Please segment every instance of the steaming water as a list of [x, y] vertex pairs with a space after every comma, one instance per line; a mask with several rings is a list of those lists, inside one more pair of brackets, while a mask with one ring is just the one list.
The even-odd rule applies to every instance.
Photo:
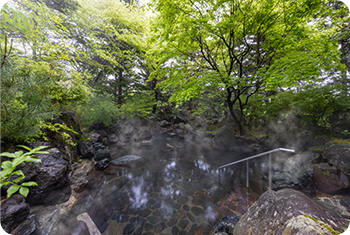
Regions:
[[113, 159], [128, 154], [140, 155], [144, 160], [131, 168], [125, 168], [111, 167], [115, 170], [108, 174], [100, 173], [96, 182], [90, 185], [88, 196], [75, 206], [71, 212], [71, 222], [77, 214], [87, 211], [103, 235], [130, 234], [191, 234], [208, 232], [215, 224], [218, 219], [218, 209], [227, 193], [244, 186], [245, 178], [245, 165], [239, 164], [221, 171], [220, 186], [218, 176], [218, 166], [246, 157], [248, 154], [216, 151], [209, 148], [177, 143], [172, 143], [175, 149], [166, 149], [166, 142], [159, 142], [152, 147], [144, 146], [135, 146], [131, 148], [119, 149], [115, 146], [110, 146]]

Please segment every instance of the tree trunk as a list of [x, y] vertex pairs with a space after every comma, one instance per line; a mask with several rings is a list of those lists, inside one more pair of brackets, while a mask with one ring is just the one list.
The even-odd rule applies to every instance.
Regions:
[[119, 81], [118, 92], [118, 99], [117, 103], [119, 107], [121, 106], [122, 102], [122, 80], [123, 82], [122, 74], [122, 70], [121, 68], [118, 72]]
[[243, 118], [243, 114], [241, 114], [241, 118], [238, 118], [234, 112], [233, 108], [234, 102], [235, 101], [231, 101], [231, 90], [230, 92], [228, 88], [227, 91], [227, 102], [231, 116], [232, 116], [238, 126], [240, 135], [245, 135], [244, 129], [242, 124], [241, 121]]

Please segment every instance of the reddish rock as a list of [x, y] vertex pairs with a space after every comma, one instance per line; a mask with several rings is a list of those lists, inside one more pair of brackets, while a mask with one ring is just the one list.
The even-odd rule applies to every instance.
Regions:
[[331, 166], [327, 163], [321, 163], [314, 166], [314, 177], [316, 184], [317, 189], [324, 193], [333, 194], [340, 190], [348, 187], [349, 185], [349, 181], [347, 176], [345, 175], [338, 169], [334, 166]]

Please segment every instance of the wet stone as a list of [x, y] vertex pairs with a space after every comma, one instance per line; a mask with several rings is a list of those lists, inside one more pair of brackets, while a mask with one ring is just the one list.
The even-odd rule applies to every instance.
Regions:
[[121, 216], [121, 217], [118, 221], [118, 222], [123, 223], [128, 222], [129, 218], [129, 216], [125, 215]]
[[154, 232], [157, 233], [161, 232], [162, 231], [167, 227], [165, 223], [163, 222], [160, 223], [155, 226]]
[[179, 209], [181, 207], [178, 203], [174, 202], [168, 202], [168, 205], [173, 208], [175, 209]]
[[133, 217], [129, 219], [130, 224], [131, 223], [135, 223], [136, 221], [136, 219], [137, 218]]
[[172, 229], [172, 235], [177, 235], [179, 232], [179, 230], [175, 225]]
[[167, 222], [167, 215], [162, 215], [161, 217], [161, 221], [166, 222]]
[[125, 204], [129, 204], [130, 202], [129, 196], [123, 196], [121, 199], [122, 203]]
[[181, 229], [185, 229], [189, 223], [189, 221], [185, 219], [183, 219], [179, 221], [178, 225]]
[[156, 210], [152, 212], [152, 215], [155, 216], [160, 216], [162, 213], [158, 210]]
[[195, 235], [196, 231], [198, 230], [198, 226], [195, 224], [193, 224], [190, 230], [191, 231], [188, 231], [187, 235]]
[[189, 200], [189, 198], [188, 197], [183, 195], [183, 196], [180, 197], [177, 201], [178, 203], [183, 204], [187, 203]]
[[193, 215], [189, 212], [186, 213], [188, 218], [193, 222], [195, 222], [195, 219]]
[[122, 213], [122, 211], [118, 211], [114, 212], [114, 213], [111, 218], [113, 220], [119, 219]]
[[158, 203], [154, 205], [154, 207], [153, 205], [151, 209], [154, 210], [160, 208], [161, 208], [161, 203]]
[[153, 229], [154, 226], [148, 223], [147, 222], [144, 226], [144, 230], [147, 231], [148, 231], [152, 229]]
[[170, 218], [167, 224], [169, 227], [170, 227], [176, 224], [178, 220], [177, 218]]
[[157, 224], [159, 222], [159, 218], [157, 217], [149, 217], [147, 218], [150, 223], [153, 224]]
[[146, 219], [139, 217], [137, 217], [137, 223], [141, 225], [141, 226], [145, 224], [147, 221]]
[[151, 198], [148, 202], [150, 205], [154, 205], [157, 201], [155, 199]]
[[199, 193], [197, 191], [193, 197], [193, 201], [192, 199], [193, 204], [197, 205], [201, 205], [204, 204], [205, 200], [205, 195], [203, 193]]
[[186, 205], [184, 205], [182, 206], [185, 211], [189, 211], [190, 210], [190, 206]]
[[151, 215], [151, 210], [147, 209], [143, 210], [142, 209], [139, 213], [140, 216], [143, 217], [147, 217], [150, 213]]
[[124, 208], [124, 207], [123, 203], [119, 200], [117, 200], [114, 202], [115, 208], [113, 209], [118, 210], [120, 210]]
[[138, 226], [138, 224], [127, 224], [127, 225], [124, 229], [123, 234], [129, 234], [133, 233]]
[[142, 235], [154, 235], [154, 234], [150, 232], [145, 232], [147, 233], [142, 233]]
[[165, 207], [163, 207], [160, 209], [163, 214], [167, 214], [167, 208]]
[[202, 208], [198, 207], [192, 207], [191, 210], [195, 216], [197, 216], [201, 214], [205, 214], [205, 212]]
[[143, 229], [144, 228], [140, 227], [132, 234], [135, 235], [140, 235], [143, 231]]

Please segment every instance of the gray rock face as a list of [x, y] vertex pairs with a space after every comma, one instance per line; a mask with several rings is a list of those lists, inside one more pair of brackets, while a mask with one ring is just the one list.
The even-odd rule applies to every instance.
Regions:
[[82, 156], [83, 159], [92, 159], [94, 157], [95, 153], [94, 147], [90, 141], [85, 141], [83, 142], [79, 142], [78, 145], [78, 155]]
[[236, 146], [236, 138], [234, 133], [225, 126], [224, 126], [220, 128], [215, 135], [212, 142], [214, 148], [223, 149], [229, 149], [235, 146]]
[[335, 166], [331, 166], [327, 163], [322, 163], [315, 165], [315, 173], [314, 175], [317, 187], [317, 189], [324, 193], [333, 194], [340, 190], [349, 186], [349, 181], [348, 177], [338, 170]]
[[232, 235], [233, 229], [237, 222], [239, 221], [240, 217], [236, 216], [225, 216], [216, 223], [210, 234], [211, 235], [221, 235], [223, 234]]
[[[233, 234], [262, 234], [267, 235], [274, 234], [307, 234], [331, 234], [331, 231], [326, 227], [328, 226], [339, 231], [343, 231], [342, 226], [346, 225], [346, 220], [341, 217], [330, 210], [322, 206], [305, 195], [301, 192], [291, 189], [285, 189], [277, 191], [268, 191], [261, 195], [259, 199], [248, 209], [247, 213], [243, 215], [239, 221], [235, 226], [233, 230]], [[327, 225], [325, 226], [319, 223]]]
[[131, 155], [127, 155], [122, 157], [121, 157], [110, 162], [110, 164], [118, 166], [128, 165], [137, 161], [141, 161], [143, 158], [139, 156]]
[[337, 144], [332, 146], [331, 146], [324, 152], [323, 156], [328, 162], [329, 163], [335, 166], [339, 169], [346, 175], [350, 178], [350, 144]]
[[29, 180], [36, 182], [39, 186], [32, 187], [28, 195], [27, 200], [30, 205], [45, 205], [56, 204], [64, 202], [68, 200], [70, 196], [71, 192], [70, 184], [68, 176], [69, 171], [67, 162], [64, 159], [64, 155], [57, 148], [53, 148], [47, 151], [52, 154], [41, 154], [35, 157], [42, 160], [42, 163], [34, 163], [36, 174]]
[[94, 165], [95, 169], [100, 171], [106, 169], [109, 165], [110, 162], [109, 159], [105, 158], [106, 159], [103, 159], [99, 161]]
[[29, 209], [29, 205], [25, 201], [25, 197], [19, 194], [14, 194], [14, 195], [7, 199], [1, 203], [1, 225], [4, 230], [9, 233], [22, 221], [28, 217], [30, 211]]
[[184, 123], [188, 123], [190, 119], [190, 115], [189, 115], [188, 111], [183, 109], [184, 110], [181, 110], [177, 113], [176, 118], [176, 122], [178, 123], [182, 122]]

